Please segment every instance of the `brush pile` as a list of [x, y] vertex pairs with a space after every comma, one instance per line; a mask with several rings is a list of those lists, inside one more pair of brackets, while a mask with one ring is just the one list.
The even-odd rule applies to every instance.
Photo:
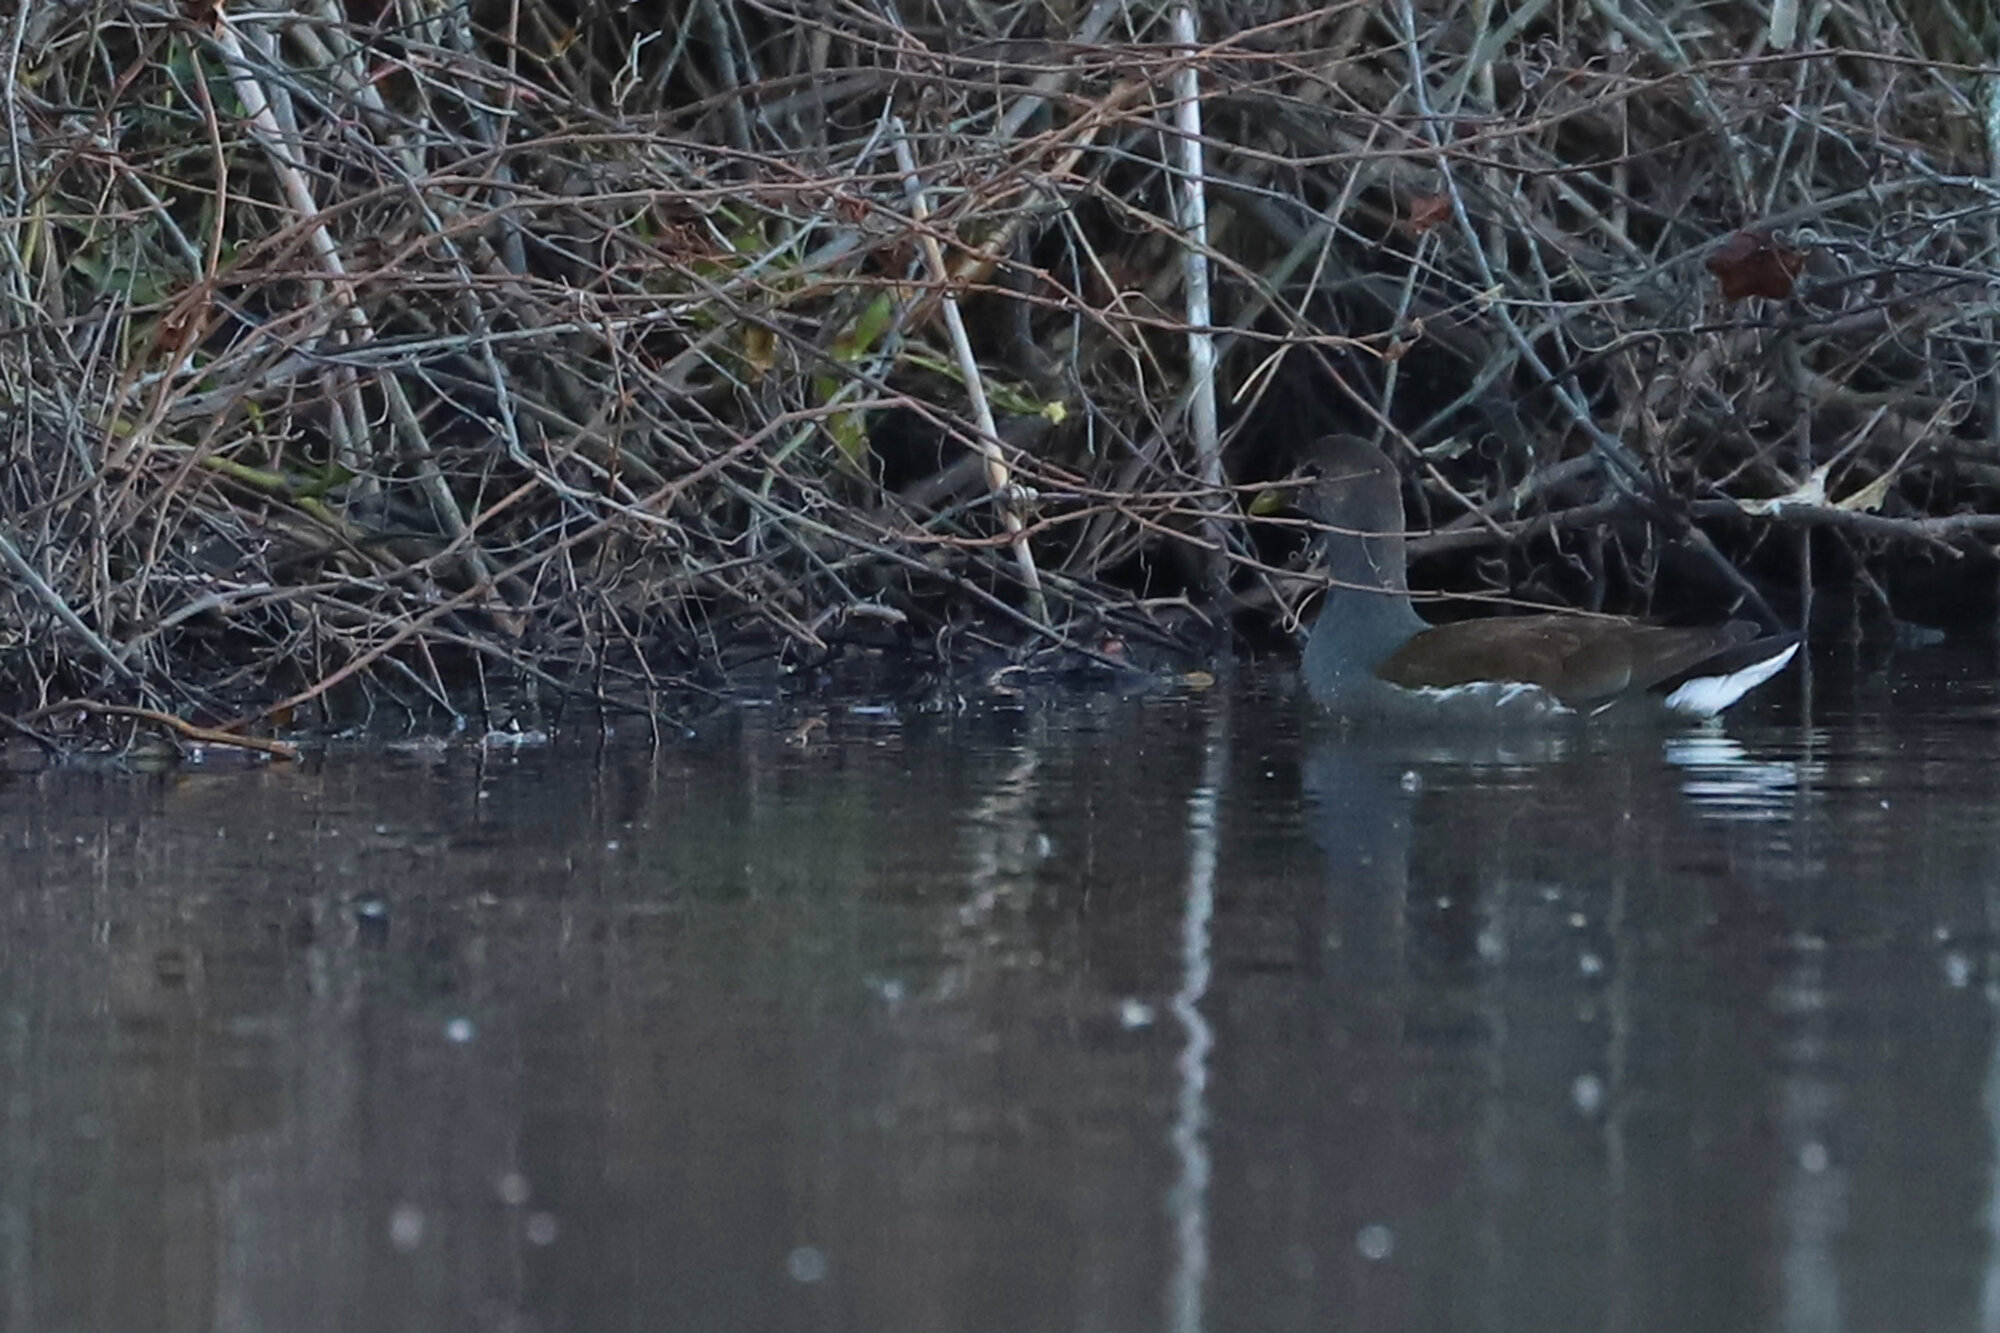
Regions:
[[1244, 517], [1249, 490], [1284, 476], [1309, 432], [1356, 428], [1396, 442], [1432, 509], [1432, 546], [1514, 556], [1461, 562], [1470, 580], [1517, 593], [1545, 569], [1644, 598], [1674, 544], [1732, 600], [1772, 599], [1788, 619], [1811, 584], [1880, 590], [1885, 561], [1983, 569], [2000, 489], [2000, 301], [2000, 28], [1985, 0], [1675, 1], [1671, 0], [1207, 0], [1191, 8], [1152, 0], [661, 0], [285, 0], [284, 4], [39, 0], [3, 18], [6, 161], [0, 179], [0, 695], [15, 712], [74, 695], [217, 719], [329, 703], [333, 690], [447, 705], [477, 678], [643, 703], [865, 651], [950, 667], [1033, 648], [1103, 655], [1276, 611], [1277, 540]]

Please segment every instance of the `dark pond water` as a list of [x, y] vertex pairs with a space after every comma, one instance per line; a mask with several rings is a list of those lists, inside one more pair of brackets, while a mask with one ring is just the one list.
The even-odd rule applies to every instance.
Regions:
[[2000, 699], [1991, 654], [1936, 651], [1802, 695], [1796, 678], [1709, 735], [1596, 733], [1566, 744], [1460, 747], [1347, 742], [1313, 731], [1277, 676], [1140, 700], [1090, 699], [935, 717], [834, 710], [796, 746], [797, 713], [753, 709], [651, 753], [636, 737], [502, 753], [336, 749], [301, 766], [149, 776], [48, 773], [0, 778], [0, 1326], [8, 1330], [940, 1330], [1944, 1330], [2000, 1327]]

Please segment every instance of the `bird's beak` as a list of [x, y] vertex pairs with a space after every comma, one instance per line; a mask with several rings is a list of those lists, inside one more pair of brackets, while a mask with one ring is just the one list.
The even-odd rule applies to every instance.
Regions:
[[1269, 517], [1287, 515], [1296, 512], [1296, 494], [1310, 482], [1302, 477], [1295, 481], [1289, 481], [1268, 487], [1254, 495], [1247, 508], [1247, 513], [1253, 517]]

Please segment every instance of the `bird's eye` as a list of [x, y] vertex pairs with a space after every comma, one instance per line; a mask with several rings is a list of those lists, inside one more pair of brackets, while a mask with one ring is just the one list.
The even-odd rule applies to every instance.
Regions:
[[1326, 473], [1324, 468], [1319, 462], [1308, 462], [1300, 470], [1299, 474], [1302, 479], [1309, 482], [1314, 482], [1322, 479]]

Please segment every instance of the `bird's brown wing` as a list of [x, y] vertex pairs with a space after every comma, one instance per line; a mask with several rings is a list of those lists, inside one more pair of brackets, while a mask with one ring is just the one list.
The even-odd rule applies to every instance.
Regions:
[[1483, 681], [1507, 681], [1539, 685], [1570, 706], [1588, 706], [1644, 689], [1682, 673], [1719, 652], [1755, 637], [1755, 627], [1745, 622], [1698, 628], [1661, 627], [1632, 621], [1561, 615], [1486, 618], [1437, 626], [1416, 635], [1374, 669], [1378, 678], [1406, 688], [1441, 688]]

